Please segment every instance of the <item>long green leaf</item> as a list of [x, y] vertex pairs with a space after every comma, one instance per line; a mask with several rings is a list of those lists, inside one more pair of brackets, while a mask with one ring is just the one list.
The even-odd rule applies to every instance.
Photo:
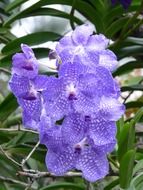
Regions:
[[119, 184], [119, 178], [114, 180], [103, 189], [105, 190], [110, 190]]
[[[76, 10], [77, 10], [89, 20], [93, 23], [96, 24], [97, 29], [99, 28], [102, 23], [101, 22], [101, 18], [99, 14], [97, 14], [94, 8], [94, 7], [91, 6], [88, 2], [80, 0], [78, 0], [75, 2], [75, 6], [74, 6]], [[27, 11], [28, 13], [32, 11], [38, 10], [41, 7], [46, 5], [57, 4], [67, 5], [72, 6], [73, 2], [74, 1], [68, 0], [41, 0], [39, 1], [28, 8], [23, 12]]]
[[135, 128], [133, 124], [132, 123], [131, 121], [130, 123], [126, 123], [122, 129], [122, 130], [119, 135], [118, 140], [118, 158], [119, 162], [121, 161], [125, 153], [131, 149], [135, 148], [134, 147], [135, 135]]
[[138, 45], [126, 46], [128, 47], [124, 46], [121, 42], [120, 44], [120, 49], [119, 47], [117, 51], [116, 49], [119, 58], [121, 59], [122, 58], [130, 56], [141, 55], [143, 54], [143, 46], [142, 45]]
[[140, 174], [133, 178], [133, 181], [132, 179], [131, 184], [129, 188], [127, 189], [130, 190], [142, 190], [143, 184], [143, 173], [141, 172]]
[[15, 8], [24, 3], [28, 1], [29, 0], [16, 0], [14, 1], [13, 1], [7, 5], [5, 9], [7, 13], [9, 11], [10, 11]]
[[20, 47], [21, 43], [27, 43], [29, 45], [37, 45], [45, 42], [50, 41], [58, 40], [61, 36], [58, 34], [51, 32], [35, 32], [37, 33], [33, 33], [16, 39], [9, 43], [2, 49], [2, 53], [5, 54], [9, 54], [14, 53], [20, 50]]
[[124, 17], [119, 19], [118, 19], [110, 24], [108, 28], [106, 29], [105, 34], [107, 36], [109, 37], [107, 38], [113, 38], [114, 35], [122, 29], [123, 25], [127, 22], [128, 18]]
[[139, 161], [138, 162], [135, 166], [133, 170], [133, 175], [134, 175], [138, 172], [142, 171], [143, 169], [143, 159]]
[[[109, 25], [115, 20], [117, 20], [117, 18], [121, 18], [125, 12], [125, 10], [120, 6], [114, 6], [116, 7], [112, 7], [108, 12], [106, 16], [105, 20], [107, 24], [108, 25]], [[132, 12], [138, 10], [136, 9], [140, 6], [140, 2], [136, 3], [132, 3], [130, 7], [128, 8], [128, 12]]]
[[62, 11], [51, 8], [38, 8], [37, 10], [31, 11], [31, 9], [27, 9], [21, 12], [14, 14], [10, 17], [8, 19], [4, 24], [4, 26], [8, 26], [13, 22], [16, 20], [23, 18], [34, 16], [39, 16], [44, 15], [53, 16], [60, 17], [68, 19], [71, 19], [78, 24], [82, 24], [83, 22], [79, 19], [76, 17]]
[[120, 177], [119, 179], [120, 183], [120, 187], [123, 188], [128, 188], [130, 184], [132, 178], [132, 174], [134, 165], [135, 155], [135, 150], [131, 150], [127, 152], [122, 159], [120, 165], [119, 175]]
[[17, 101], [13, 94], [9, 94], [0, 105], [0, 122], [2, 122], [6, 120], [8, 116], [12, 113], [17, 109], [18, 105]]
[[119, 67], [113, 74], [113, 76], [118, 76], [126, 73], [133, 70], [134, 69], [139, 68], [143, 68], [143, 62], [141, 61], [131, 61], [133, 62], [129, 62]]
[[128, 91], [143, 91], [143, 85], [139, 84], [135, 85], [129, 86], [125, 86], [121, 87], [121, 91], [123, 92]]
[[125, 104], [126, 108], [126, 109], [135, 108], [141, 108], [143, 106], [143, 102], [141, 101], [130, 101], [132, 102], [128, 102]]

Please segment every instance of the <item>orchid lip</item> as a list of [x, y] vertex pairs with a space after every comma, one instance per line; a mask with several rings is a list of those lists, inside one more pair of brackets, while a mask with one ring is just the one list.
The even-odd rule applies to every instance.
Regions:
[[33, 69], [32, 65], [24, 65], [26, 66], [22, 66], [22, 68], [29, 71], [33, 70]]
[[68, 97], [68, 100], [77, 100], [77, 99], [74, 93], [70, 93]]

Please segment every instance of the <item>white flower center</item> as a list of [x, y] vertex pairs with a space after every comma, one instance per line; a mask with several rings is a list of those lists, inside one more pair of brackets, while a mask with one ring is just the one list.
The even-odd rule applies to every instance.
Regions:
[[85, 51], [83, 46], [81, 45], [80, 45], [76, 47], [74, 51], [74, 54], [84, 54]]
[[67, 90], [66, 88], [68, 95], [71, 94], [75, 94], [76, 93], [76, 89], [74, 84], [72, 83], [71, 83], [67, 86]]

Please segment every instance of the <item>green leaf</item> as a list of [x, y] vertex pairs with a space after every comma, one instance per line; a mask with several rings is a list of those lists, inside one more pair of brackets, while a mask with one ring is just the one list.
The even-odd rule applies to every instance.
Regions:
[[135, 128], [133, 124], [133, 121], [129, 122], [131, 123], [128, 122], [126, 123], [120, 132], [120, 133], [118, 137], [118, 159], [120, 163], [122, 159], [122, 158], [127, 151], [129, 151], [129, 150], [134, 148], [135, 138]]
[[21, 43], [25, 43], [29, 45], [36, 45], [49, 41], [59, 40], [60, 37], [62, 37], [58, 34], [51, 32], [35, 32], [37, 33], [33, 33], [16, 39], [9, 43], [2, 49], [2, 53], [5, 54], [9, 54], [14, 53], [20, 50], [20, 47]]
[[111, 25], [109, 24], [111, 23], [118, 18], [121, 18], [125, 12], [126, 13], [128, 12], [126, 11], [131, 12], [136, 11], [140, 5], [140, 2], [133, 2], [132, 0], [132, 3], [128, 9], [129, 10], [125, 10], [121, 7], [123, 6], [114, 6], [114, 7], [112, 6], [110, 10], [110, 12], [109, 10], [106, 16], [105, 21], [107, 24], [107, 25]]
[[13, 9], [26, 2], [27, 1], [29, 0], [16, 0], [14, 1], [13, 1], [7, 5], [5, 9], [6, 11], [7, 12]]
[[18, 125], [22, 123], [22, 118], [19, 116], [11, 116], [13, 117], [9, 117], [6, 121], [3, 122], [2, 127], [4, 128], [8, 128], [12, 126]]
[[[101, 28], [102, 22], [101, 23], [101, 18], [100, 14], [97, 14], [93, 6], [87, 2], [86, 1], [78, 0], [79, 1], [75, 1], [75, 6], [74, 6], [76, 10], [77, 10], [90, 21], [94, 24], [96, 25], [96, 28], [98, 32], [98, 28]], [[64, 5], [72, 6], [73, 2], [74, 1], [68, 0], [41, 0], [36, 3], [32, 5], [28, 8], [25, 11], [24, 9], [24, 13], [28, 12], [27, 13], [37, 10], [41, 7], [47, 5], [59, 4]], [[22, 12], [21, 14], [23, 14]]]
[[123, 157], [120, 164], [119, 176], [121, 177], [119, 179], [120, 183], [120, 187], [123, 188], [128, 188], [130, 184], [132, 177], [133, 170], [135, 157], [135, 150], [129, 150]]
[[128, 190], [142, 190], [143, 184], [143, 173], [140, 173], [140, 175], [138, 175], [134, 178], [133, 179], [131, 182], [131, 184]]
[[143, 46], [139, 45], [134, 45], [126, 47], [122, 44], [120, 42], [121, 47], [124, 47], [122, 48], [118, 48], [118, 50], [116, 50], [117, 54], [118, 54], [118, 58], [121, 58], [119, 59], [129, 56], [142, 55], [143, 51]]
[[16, 137], [14, 137], [7, 143], [6, 147], [10, 149], [13, 147], [15, 147], [21, 144], [32, 142], [32, 143], [35, 142], [35, 144], [38, 140], [38, 135], [33, 133], [20, 131], [14, 136]]
[[117, 131], [116, 138], [119, 139], [120, 138], [120, 134], [123, 128], [125, 123], [124, 122], [124, 116], [122, 116], [116, 123], [117, 127]]
[[133, 37], [129, 37], [122, 43], [126, 43], [124, 44], [129, 46], [130, 45], [143, 45], [143, 39], [141, 38]]
[[134, 175], [138, 172], [142, 171], [143, 169], [143, 159], [141, 160], [139, 160], [137, 164], [135, 166], [133, 170], [133, 175]]
[[126, 109], [135, 108], [139, 108], [143, 107], [143, 102], [141, 101], [133, 101], [129, 102], [125, 104], [126, 108]]
[[0, 105], [0, 122], [2, 122], [6, 120], [8, 116], [12, 113], [17, 109], [18, 105], [17, 101], [14, 95], [10, 93], [4, 100]]
[[139, 68], [143, 68], [143, 62], [141, 61], [131, 61], [133, 62], [129, 62], [119, 67], [113, 74], [114, 77], [117, 76], [121, 75], [133, 70], [134, 69]]
[[38, 190], [51, 190], [56, 189], [56, 190], [60, 188], [68, 189], [71, 190], [69, 189], [76, 190], [85, 190], [85, 188], [86, 187], [82, 186], [76, 184], [65, 182], [62, 183], [58, 182], [60, 183], [55, 184], [57, 183], [50, 185], [46, 186], [48, 187], [41, 188]]
[[[13, 155], [13, 157], [18, 158], [21, 156], [22, 158], [27, 156], [31, 151], [33, 147], [33, 146], [24, 145], [21, 145], [17, 146], [13, 148], [13, 147], [8, 150], [9, 153]], [[37, 148], [35, 152], [31, 155], [31, 159], [32, 158], [42, 163], [43, 165], [45, 162], [45, 158], [47, 151], [48, 150], [44, 149]]]
[[119, 184], [119, 178], [114, 180], [103, 189], [105, 190], [110, 190]]
[[143, 107], [141, 107], [136, 113], [133, 119], [134, 124], [137, 124], [135, 123], [139, 122], [140, 119], [143, 115]]
[[127, 22], [128, 18], [124, 17], [119, 19], [118, 19], [111, 23], [107, 29], [106, 28], [105, 34], [108, 38], [112, 38], [116, 33], [120, 31], [125, 23]]
[[23, 18], [34, 16], [41, 16], [45, 15], [59, 17], [67, 19], [72, 19], [75, 23], [79, 24], [83, 24], [83, 22], [79, 19], [76, 17], [62, 11], [51, 8], [38, 8], [37, 10], [31, 11], [31, 9], [27, 9], [21, 12], [19, 12], [10, 16], [6, 22], [5, 21], [4, 26], [8, 26], [13, 22], [16, 20]]
[[135, 85], [129, 86], [125, 86], [121, 87], [121, 91], [123, 92], [128, 91], [143, 91], [143, 85], [139, 84]]

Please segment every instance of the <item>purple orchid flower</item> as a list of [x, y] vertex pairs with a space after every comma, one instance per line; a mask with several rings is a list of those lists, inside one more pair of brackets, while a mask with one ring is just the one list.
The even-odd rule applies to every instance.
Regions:
[[49, 81], [47, 90], [43, 91], [44, 103], [45, 101], [46, 106], [47, 114], [52, 116], [57, 120], [58, 120], [69, 114], [71, 112], [77, 112], [85, 114], [87, 114], [90, 112], [94, 112], [95, 109], [97, 109], [99, 100], [102, 95], [109, 96], [117, 96], [117, 92], [116, 88], [115, 83], [109, 71], [103, 67], [97, 67], [95, 72], [93, 73], [95, 74], [86, 72], [85, 67], [81, 64], [75, 62], [73, 63], [68, 63], [62, 66], [59, 72], [59, 78], [53, 77], [49, 78]]
[[24, 53], [16, 53], [12, 58], [12, 65], [13, 63], [12, 71], [13, 75], [15, 72], [15, 74], [26, 77], [30, 79], [35, 77], [38, 73], [38, 62], [36, 58], [35, 57], [34, 53], [30, 47], [25, 44], [23, 44], [22, 43], [21, 48], [23, 52]]
[[45, 131], [44, 139], [43, 137], [40, 143], [44, 143], [47, 147], [48, 151], [46, 158], [46, 164], [48, 168], [49, 171], [52, 172], [57, 175], [64, 175], [67, 171], [75, 169], [81, 170], [83, 174], [83, 177], [89, 181], [93, 182], [99, 179], [104, 177], [108, 172], [108, 162], [106, 156], [100, 148], [100, 147], [93, 148], [91, 144], [89, 139], [85, 137], [78, 142], [71, 143], [65, 142], [62, 136], [62, 127], [58, 126], [54, 126]]
[[112, 4], [114, 5], [118, 2], [120, 2], [125, 9], [127, 9], [130, 5], [132, 1], [133, 0], [111, 0]]
[[93, 35], [93, 30], [91, 26], [87, 24], [79, 26], [68, 36], [65, 36], [60, 40], [58, 45], [56, 47], [56, 51], [62, 62], [62, 65], [68, 62], [73, 62], [77, 60], [92, 70], [94, 70], [95, 67], [99, 65], [103, 66], [108, 69], [112, 71], [116, 68], [117, 64], [117, 59], [114, 53], [109, 50], [106, 50], [107, 47], [109, 43], [109, 40], [103, 35], [102, 34], [98, 35]]

